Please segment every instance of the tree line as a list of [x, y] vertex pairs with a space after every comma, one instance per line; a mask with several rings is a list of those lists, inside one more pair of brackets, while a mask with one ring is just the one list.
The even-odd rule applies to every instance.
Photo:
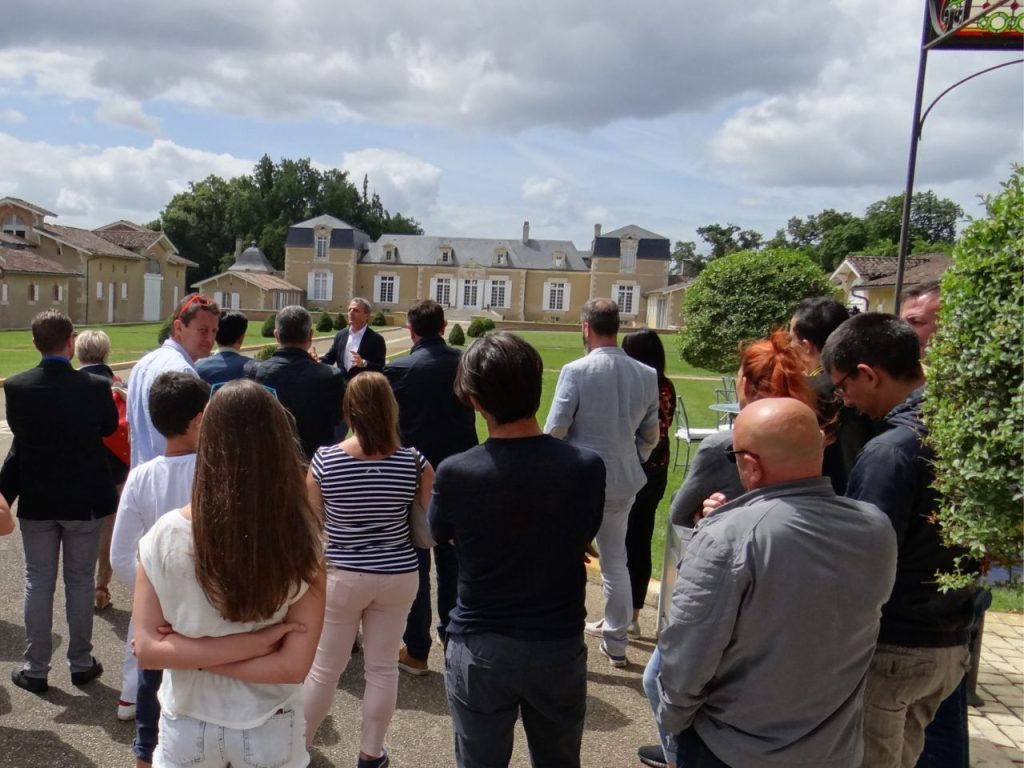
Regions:
[[246, 246], [254, 240], [276, 269], [283, 269], [287, 232], [291, 225], [321, 214], [332, 215], [364, 231], [376, 240], [384, 232], [399, 234], [422, 234], [422, 229], [416, 219], [387, 211], [376, 192], [369, 193], [369, 179], [364, 175], [361, 190], [348, 179], [348, 173], [339, 169], [319, 170], [307, 158], [274, 162], [265, 154], [254, 166], [252, 173], [228, 179], [212, 175], [201, 181], [190, 183], [188, 189], [173, 196], [158, 219], [148, 224], [151, 229], [162, 230], [177, 247], [182, 255], [198, 263], [199, 267], [189, 274], [189, 280], [206, 278], [225, 270], [233, 263], [236, 237], [241, 237]]
[[[735, 252], [765, 249], [786, 249], [800, 251], [827, 272], [831, 272], [851, 253], [881, 256], [896, 256], [898, 251], [904, 194], [900, 193], [875, 202], [867, 207], [862, 217], [828, 208], [805, 218], [793, 217], [767, 241], [761, 233], [732, 224], [710, 224], [697, 228], [696, 232], [710, 250], [705, 254], [698, 253], [695, 241], [676, 241], [672, 256], [677, 270], [688, 275], [696, 275], [711, 261]], [[952, 200], [941, 198], [930, 190], [914, 194], [911, 199], [911, 253], [950, 253], [956, 238], [957, 223], [965, 217], [962, 208]]]

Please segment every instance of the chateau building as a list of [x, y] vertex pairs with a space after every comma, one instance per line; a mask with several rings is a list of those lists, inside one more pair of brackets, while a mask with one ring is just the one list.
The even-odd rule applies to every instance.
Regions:
[[624, 321], [632, 326], [648, 322], [648, 296], [668, 285], [669, 239], [632, 225], [603, 234], [597, 226], [591, 252], [579, 251], [571, 241], [531, 238], [528, 222], [524, 223], [521, 237], [498, 239], [386, 234], [374, 242], [362, 231], [334, 217], [323, 215], [290, 226], [286, 241], [285, 269], [277, 274], [254, 244], [239, 254], [230, 270], [193, 285], [230, 307], [275, 310], [301, 296], [307, 308], [335, 313], [343, 310], [352, 296], [363, 296], [385, 313], [402, 312], [417, 298], [430, 297], [450, 310], [451, 317], [486, 315], [495, 319], [546, 322], [577, 322], [582, 304], [593, 296], [610, 296], [618, 302]]

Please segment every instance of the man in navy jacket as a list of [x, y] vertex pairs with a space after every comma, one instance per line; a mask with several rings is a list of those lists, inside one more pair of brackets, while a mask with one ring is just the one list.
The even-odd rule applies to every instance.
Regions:
[[46, 692], [52, 652], [52, 613], [59, 559], [62, 554], [68, 628], [67, 654], [73, 685], [83, 685], [102, 674], [103, 666], [91, 655], [95, 569], [102, 519], [116, 511], [117, 498], [102, 438], [117, 430], [118, 416], [107, 379], [72, 369], [75, 336], [70, 318], [56, 310], [45, 310], [32, 320], [32, 338], [43, 359], [37, 367], [8, 379], [5, 383], [7, 421], [14, 435], [13, 459], [5, 464], [3, 486], [21, 491], [18, 513], [26, 564], [25, 617], [27, 640], [24, 665], [12, 671], [12, 683], [35, 694]]
[[[447, 457], [474, 447], [478, 443], [473, 409], [455, 397], [453, 387], [461, 354], [459, 350], [447, 345], [443, 337], [446, 326], [443, 309], [437, 302], [428, 299], [417, 301], [407, 312], [407, 325], [413, 345], [410, 355], [394, 360], [384, 371], [399, 404], [399, 429], [403, 445], [417, 447], [435, 468]], [[417, 549], [420, 569], [419, 589], [408, 619], [404, 637], [405, 647], [400, 652], [400, 669], [412, 674], [425, 674], [430, 647], [430, 550]], [[448, 616], [456, 601], [458, 566], [454, 548], [447, 542], [439, 542], [434, 549], [437, 577], [438, 634], [443, 637], [447, 629]]]

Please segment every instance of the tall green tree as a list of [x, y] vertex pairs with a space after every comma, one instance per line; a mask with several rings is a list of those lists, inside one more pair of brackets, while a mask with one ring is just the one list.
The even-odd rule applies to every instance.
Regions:
[[681, 317], [681, 354], [684, 360], [695, 366], [726, 372], [734, 371], [738, 363], [740, 345], [744, 342], [767, 336], [773, 329], [787, 325], [795, 306], [801, 299], [813, 296], [833, 295], [836, 290], [820, 267], [798, 250], [767, 249], [760, 251], [741, 251], [711, 261], [687, 291]]
[[722, 225], [718, 224], [710, 224], [697, 228], [697, 233], [711, 248], [710, 260], [720, 258], [740, 249], [735, 236], [741, 228], [733, 224]]
[[227, 268], [232, 262], [236, 236], [247, 243], [254, 240], [276, 268], [283, 268], [286, 236], [290, 225], [323, 213], [330, 214], [366, 232], [375, 239], [385, 232], [400, 234], [421, 234], [422, 230], [416, 220], [402, 214], [388, 212], [377, 194], [368, 195], [369, 178], [364, 177], [362, 193], [350, 182], [346, 173], [337, 169], [319, 170], [306, 158], [275, 162], [265, 154], [255, 165], [251, 173], [228, 180], [215, 176], [190, 184], [187, 191], [174, 196], [164, 210], [158, 223], [184, 255], [198, 262], [199, 266], [188, 279], [202, 279]]

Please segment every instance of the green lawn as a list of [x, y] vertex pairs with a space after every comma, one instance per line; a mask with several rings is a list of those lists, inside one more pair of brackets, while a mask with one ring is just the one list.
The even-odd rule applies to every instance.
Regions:
[[[707, 407], [716, 401], [715, 389], [721, 387], [720, 377], [714, 373], [690, 367], [678, 357], [675, 336], [662, 336], [666, 346], [668, 375], [673, 381], [677, 395], [682, 397], [692, 427], [713, 427], [716, 423], [715, 413]], [[543, 426], [550, 408], [560, 368], [565, 364], [582, 356], [583, 352], [580, 334], [573, 332], [551, 332], [526, 331], [516, 332], [538, 349], [544, 362], [543, 387], [538, 419]], [[654, 534], [652, 541], [653, 577], [660, 578], [664, 551], [664, 541], [669, 502], [672, 495], [681, 485], [683, 480], [682, 466], [673, 470], [670, 463], [670, 473], [666, 492], [658, 508]], [[478, 415], [477, 420], [477, 434], [482, 441], [487, 438], [486, 426]], [[693, 376], [712, 377], [712, 380], [684, 379], [680, 376]], [[677, 448], [674, 440], [671, 440], [672, 459], [674, 463]], [[685, 452], [685, 443], [680, 448]]]
[[1024, 613], [1024, 585], [1021, 581], [999, 583], [992, 586], [993, 603], [989, 610], [995, 612]]
[[[161, 323], [148, 323], [144, 324], [108, 326], [97, 325], [91, 326], [76, 326], [76, 332], [91, 328], [103, 329], [111, 339], [111, 351], [109, 362], [113, 363], [136, 360], [149, 351], [157, 347], [157, 336]], [[0, 332], [0, 379], [33, 367], [39, 362], [39, 355], [32, 344], [30, 330], [9, 330]]]

